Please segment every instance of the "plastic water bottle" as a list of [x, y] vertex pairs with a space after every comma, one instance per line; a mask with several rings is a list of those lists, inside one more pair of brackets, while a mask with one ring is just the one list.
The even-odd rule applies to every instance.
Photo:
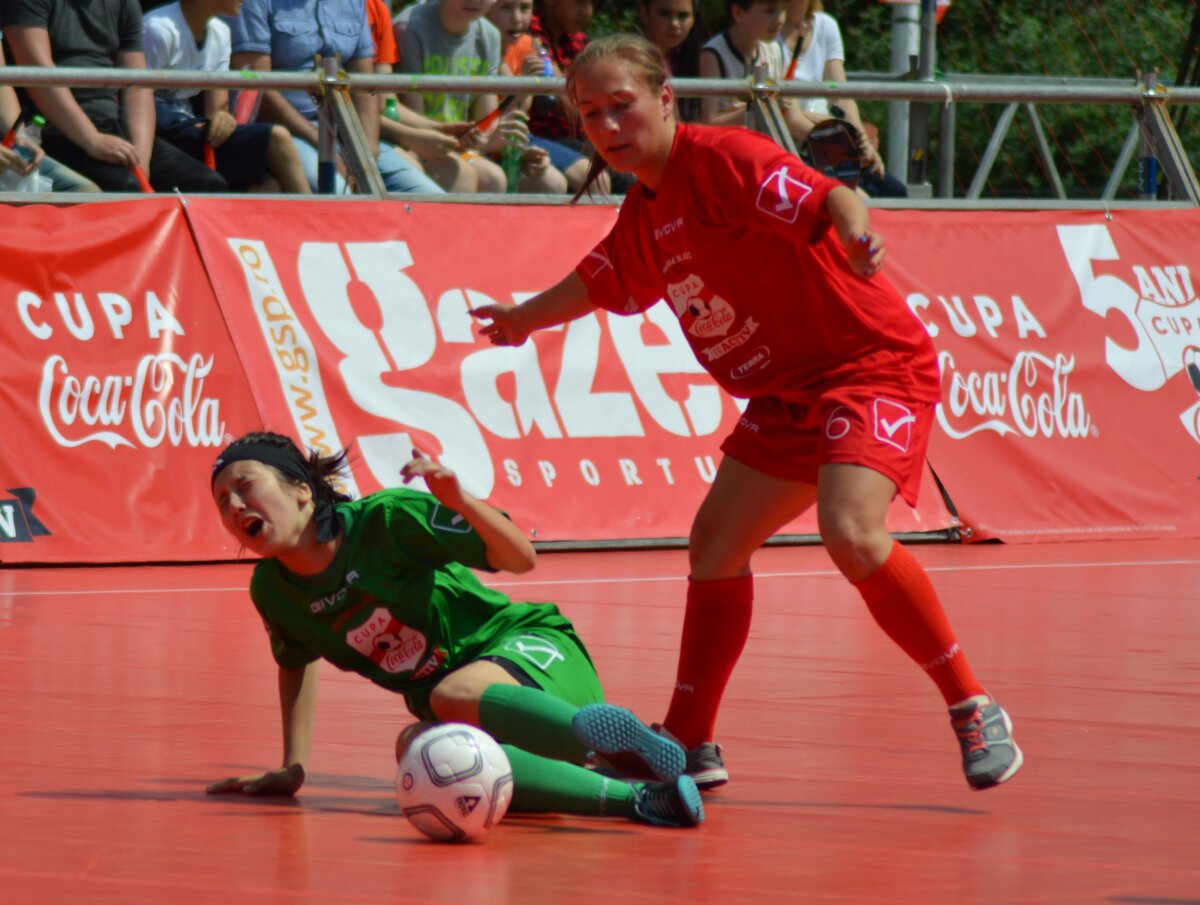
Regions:
[[[531, 111], [535, 116], [557, 115], [557, 110], [559, 99], [557, 95], [536, 95], [533, 99]], [[548, 49], [543, 41], [538, 37], [534, 36], [532, 40], [535, 52], [542, 62], [544, 78], [554, 78], [554, 65]]]
[[[24, 176], [11, 168], [0, 174], [0, 191], [31, 193], [50, 192], [50, 182], [40, 176], [37, 169]], [[41, 130], [46, 121], [38, 114], [21, 131], [22, 136], [31, 142], [40, 143]], [[14, 145], [13, 150], [26, 161], [33, 159], [33, 152], [23, 145]]]
[[542, 40], [537, 37], [533, 37], [533, 44], [535, 51], [542, 61], [543, 67], [543, 76], [549, 78], [554, 77], [554, 68], [553, 63], [547, 48]]
[[388, 98], [385, 103], [384, 116], [393, 121], [399, 121], [399, 116], [397, 100], [394, 96]]
[[505, 144], [500, 162], [506, 178], [506, 193], [519, 193], [519, 188], [523, 150], [515, 140], [509, 139]]
[[24, 135], [27, 140], [40, 145], [42, 130], [46, 123], [45, 119], [40, 115], [34, 115], [29, 123], [24, 127]]

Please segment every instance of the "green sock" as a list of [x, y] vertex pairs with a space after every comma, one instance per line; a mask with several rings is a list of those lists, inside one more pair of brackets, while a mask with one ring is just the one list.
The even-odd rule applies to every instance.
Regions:
[[571, 727], [572, 720], [579, 708], [540, 689], [514, 685], [494, 684], [486, 689], [480, 699], [479, 711], [481, 727], [498, 740], [544, 757], [580, 763], [586, 758], [588, 752], [575, 737]]
[[509, 759], [513, 772], [513, 798], [509, 809], [514, 813], [535, 813], [548, 812], [588, 816], [631, 816], [634, 799], [633, 786], [622, 780], [603, 776], [575, 764], [539, 756], [507, 744], [502, 746]]

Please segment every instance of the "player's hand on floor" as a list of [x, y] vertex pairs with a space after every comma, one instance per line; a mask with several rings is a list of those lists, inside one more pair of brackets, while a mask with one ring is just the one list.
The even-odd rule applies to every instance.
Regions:
[[441, 503], [447, 507], [460, 512], [464, 504], [462, 491], [457, 475], [450, 469], [440, 463], [432, 461], [419, 450], [414, 448], [412, 459], [401, 468], [401, 476], [406, 484], [418, 477], [423, 479], [431, 494]]
[[304, 768], [297, 764], [287, 767], [252, 776], [230, 778], [211, 785], [206, 790], [207, 794], [241, 794], [259, 796], [293, 796], [301, 787], [305, 779]]

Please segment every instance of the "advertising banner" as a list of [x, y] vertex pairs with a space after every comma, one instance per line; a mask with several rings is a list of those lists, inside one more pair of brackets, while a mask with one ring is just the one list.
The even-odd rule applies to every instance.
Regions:
[[[469, 311], [482, 304], [519, 302], [568, 274], [616, 218], [613, 207], [512, 207], [355, 201], [340, 203], [269, 202], [252, 205], [215, 199], [191, 199], [187, 213], [265, 423], [313, 448], [329, 451], [354, 444], [351, 492], [362, 494], [399, 483], [399, 470], [415, 446], [455, 469], [469, 491], [507, 510], [536, 541], [576, 541], [683, 537], [720, 461], [719, 444], [741, 415], [738, 403], [718, 390], [691, 353], [673, 311], [664, 304], [630, 318], [600, 312], [536, 336], [519, 348], [493, 348]], [[951, 523], [931, 479], [916, 513], [900, 502], [893, 510], [892, 527], [898, 531], [936, 531]], [[816, 533], [812, 516], [784, 530], [789, 533]]]
[[[535, 540], [572, 542], [683, 538], [720, 461], [719, 444], [740, 416], [740, 404], [719, 391], [694, 358], [668, 305], [628, 318], [601, 312], [536, 336], [519, 348], [495, 348], [480, 336], [471, 309], [494, 302], [519, 302], [563, 277], [613, 223], [613, 207], [518, 206], [150, 198], [64, 207], [4, 207], [0, 227], [4, 431], [0, 444], [0, 563], [194, 560], [236, 557], [209, 500], [208, 471], [217, 449], [244, 432], [267, 427], [322, 451], [354, 450], [347, 490], [360, 495], [398, 483], [400, 467], [416, 447], [456, 468], [468, 489], [506, 509]], [[1200, 535], [1196, 461], [1200, 443], [1200, 310], [1193, 267], [1200, 242], [1200, 213], [1192, 211], [968, 212], [882, 210], [872, 216], [888, 243], [887, 274], [936, 341], [942, 373], [942, 400], [928, 458], [969, 540], [1031, 541]], [[894, 505], [888, 527], [897, 532], [937, 531], [956, 524], [928, 474], [917, 511]], [[782, 532], [815, 534], [811, 513]]]
[[237, 551], [219, 523], [208, 490], [209, 467], [228, 433], [253, 429], [260, 422], [177, 199], [163, 198], [62, 207], [43, 205], [4, 208], [0, 223], [0, 298], [2, 305], [0, 407], [5, 419], [0, 444], [0, 562], [92, 562], [231, 558]]
[[942, 373], [942, 403], [929, 454], [930, 464], [946, 486], [971, 539], [999, 538], [1011, 542], [1060, 539], [1196, 536], [1200, 530], [1200, 310], [1193, 267], [1200, 269], [1200, 212], [1121, 210], [1110, 212], [875, 212], [875, 221], [888, 238], [888, 274], [935, 339]]

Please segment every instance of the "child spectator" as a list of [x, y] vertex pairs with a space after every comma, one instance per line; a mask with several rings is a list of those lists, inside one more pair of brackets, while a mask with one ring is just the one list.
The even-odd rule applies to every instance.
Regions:
[[[401, 67], [403, 71], [433, 75], [496, 75], [500, 74], [501, 38], [497, 28], [483, 18], [490, 6], [489, 0], [436, 0], [419, 5], [410, 16], [401, 49]], [[464, 158], [477, 175], [479, 192], [505, 192], [508, 180], [500, 166], [485, 155], [489, 153], [500, 155], [508, 141], [518, 144], [526, 157], [529, 138], [524, 111], [512, 110], [501, 115], [493, 129], [466, 129], [460, 140], [465, 153]], [[448, 123], [478, 122], [497, 109], [497, 98], [491, 94], [475, 95], [460, 93], [407, 93], [403, 99], [410, 108], [433, 120]], [[545, 152], [534, 152], [532, 164], [523, 171], [521, 188], [530, 191], [564, 191], [566, 186], [561, 174], [550, 169]], [[436, 179], [444, 167], [432, 161], [429, 167]]]
[[[203, 91], [192, 86], [175, 89], [157, 89], [154, 95], [158, 136], [200, 161], [205, 161], [206, 149], [210, 148], [216, 169], [235, 191], [279, 191], [306, 195], [311, 192], [299, 156], [285, 127], [268, 123], [238, 124], [229, 110], [229, 92], [223, 88]], [[152, 10], [143, 17], [143, 37], [148, 67], [155, 69], [171, 69], [219, 72], [230, 70], [230, 27], [218, 15], [237, 16], [243, 0], [178, 0]], [[203, 101], [203, 116], [198, 116], [194, 103]]]
[[[785, 23], [780, 38], [784, 55], [784, 64], [791, 78], [807, 82], [846, 81], [844, 44], [837, 21], [823, 10], [822, 0], [790, 0]], [[838, 100], [841, 115], [857, 130], [866, 164], [857, 185], [872, 197], [907, 197], [907, 189], [901, 181], [887, 173], [874, 141], [869, 139], [874, 127], [869, 130], [861, 120], [856, 102], [849, 97]], [[829, 116], [832, 109], [825, 98], [806, 98], [799, 101], [802, 110], [822, 116]]]
[[[700, 11], [691, 0], [639, 0], [639, 12], [643, 33], [648, 40], [659, 48], [667, 62], [671, 76], [675, 78], [699, 78], [699, 56], [706, 36], [701, 22]], [[699, 98], [676, 98], [676, 104], [681, 121], [696, 121], [699, 117]]]
[[[477, 190], [479, 178], [463, 157], [454, 153], [459, 147], [459, 136], [468, 127], [464, 124], [438, 123], [419, 114], [400, 102], [396, 93], [383, 93], [379, 99], [384, 114], [380, 121], [380, 136], [425, 169], [433, 165], [442, 170], [442, 179], [437, 181], [447, 192], [470, 193]], [[376, 49], [374, 68], [376, 73], [387, 74], [394, 72], [400, 58], [397, 38], [385, 0], [367, 0], [368, 17]]]
[[[496, 0], [487, 17], [500, 30], [503, 58], [501, 73], [507, 74], [535, 77], [554, 77], [556, 73], [546, 45], [528, 33], [533, 19], [533, 0]], [[531, 129], [530, 146], [545, 151], [552, 167], [563, 174], [567, 190], [574, 194], [582, 186], [587, 173], [588, 163], [583, 155], [561, 143], [533, 134]], [[533, 105], [533, 96], [525, 96], [520, 103], [527, 115]]]
[[[343, 69], [351, 73], [373, 73], [375, 49], [363, 0], [245, 0], [240, 16], [230, 22], [232, 43], [231, 68], [264, 71], [312, 71], [315, 57], [337, 56]], [[311, 187], [317, 188], [318, 105], [307, 91], [264, 91], [259, 118], [281, 124], [290, 132]], [[379, 142], [380, 110], [377, 96], [364, 92], [355, 92], [351, 95], [368, 144], [373, 150], [386, 187], [391, 192], [442, 193], [442, 189], [411, 160], [386, 143]], [[338, 177], [339, 191], [345, 183]]]
[[[220, 175], [155, 135], [154, 107], [151, 89], [94, 87], [39, 86], [27, 88], [27, 94], [47, 122], [40, 141], [46, 153], [107, 190], [131, 192], [142, 191], [141, 173], [157, 191], [226, 192], [229, 186]], [[130, 69], [145, 69], [141, 30], [141, 10], [136, 0], [95, 0], [86, 4], [61, 0], [5, 0], [0, 5], [0, 23], [5, 33], [5, 53], [18, 65]]]
[[[593, 0], [543, 0], [530, 25], [531, 36], [545, 48], [552, 63], [554, 76], [561, 77], [589, 41], [585, 30], [594, 13]], [[559, 98], [553, 95], [535, 97], [530, 114], [530, 130], [533, 135], [559, 141], [566, 140], [576, 147], [583, 145], [578, 139], [578, 127]]]
[[[766, 77], [777, 82], [782, 80], [784, 73], [782, 44], [778, 40], [786, 16], [786, 0], [727, 0], [729, 25], [705, 44], [700, 55], [700, 78], [744, 79], [752, 75], [756, 66], [762, 65]], [[700, 122], [724, 125], [748, 125], [746, 103], [729, 98], [704, 97], [700, 104]], [[780, 100], [780, 107], [793, 139], [802, 142], [820, 118], [805, 113], [796, 103]]]
[[[785, 0], [727, 0], [728, 26], [704, 44], [700, 57], [700, 78], [743, 79], [752, 75], [756, 65], [762, 65], [768, 77], [779, 81], [783, 74], [781, 46], [776, 41], [784, 23], [786, 8]], [[701, 122], [729, 125], [747, 125], [745, 102], [728, 98], [701, 98]]]

